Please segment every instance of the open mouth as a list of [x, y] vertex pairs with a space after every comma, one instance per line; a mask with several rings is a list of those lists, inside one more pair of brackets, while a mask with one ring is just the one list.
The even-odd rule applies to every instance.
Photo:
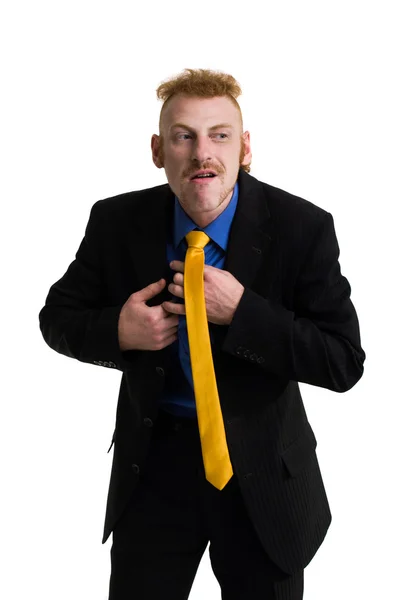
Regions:
[[197, 175], [190, 179], [190, 182], [195, 183], [201, 184], [203, 183], [207, 183], [213, 180], [218, 176], [214, 174], [203, 174], [205, 175], [200, 174], [202, 175]]

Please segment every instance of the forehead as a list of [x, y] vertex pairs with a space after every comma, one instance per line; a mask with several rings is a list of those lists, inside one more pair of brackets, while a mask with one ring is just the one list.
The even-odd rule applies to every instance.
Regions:
[[179, 95], [171, 98], [163, 113], [163, 122], [167, 132], [176, 122], [182, 122], [195, 128], [212, 125], [223, 122], [227, 122], [239, 129], [240, 121], [240, 115], [238, 110], [229, 98], [225, 97], [204, 98], [188, 97]]

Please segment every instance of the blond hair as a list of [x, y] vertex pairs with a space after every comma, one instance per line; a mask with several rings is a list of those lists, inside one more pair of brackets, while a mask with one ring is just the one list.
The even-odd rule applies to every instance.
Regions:
[[[182, 73], [168, 80], [162, 82], [156, 90], [157, 98], [164, 101], [160, 112], [159, 123], [160, 138], [162, 139], [163, 123], [163, 117], [164, 111], [170, 100], [174, 96], [178, 94], [193, 97], [209, 98], [223, 96], [228, 97], [239, 111], [242, 129], [243, 123], [241, 109], [236, 99], [242, 92], [240, 85], [232, 75], [221, 72], [204, 69], [185, 69]], [[241, 143], [240, 164], [243, 159], [244, 154], [243, 139], [241, 135], [242, 141]], [[240, 165], [246, 172], [250, 172], [250, 165]]]

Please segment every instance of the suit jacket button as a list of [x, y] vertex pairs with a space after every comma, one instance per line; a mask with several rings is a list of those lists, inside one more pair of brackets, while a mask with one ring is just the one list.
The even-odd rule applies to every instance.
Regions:
[[132, 469], [135, 474], [139, 474], [140, 470], [138, 465], [136, 464], [132, 464]]
[[265, 359], [263, 357], [259, 357], [257, 360], [258, 363], [263, 363]]
[[164, 376], [164, 369], [160, 367], [156, 367], [156, 371], [159, 375]]
[[144, 424], [149, 427], [152, 427], [153, 425], [153, 421], [149, 418], [144, 418]]

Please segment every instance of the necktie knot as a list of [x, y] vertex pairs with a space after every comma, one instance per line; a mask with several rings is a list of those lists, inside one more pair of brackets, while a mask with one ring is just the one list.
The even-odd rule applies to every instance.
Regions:
[[210, 237], [205, 234], [205, 232], [199, 231], [192, 231], [186, 235], [185, 238], [187, 242], [189, 248], [194, 247], [201, 249], [205, 247], [210, 240]]

